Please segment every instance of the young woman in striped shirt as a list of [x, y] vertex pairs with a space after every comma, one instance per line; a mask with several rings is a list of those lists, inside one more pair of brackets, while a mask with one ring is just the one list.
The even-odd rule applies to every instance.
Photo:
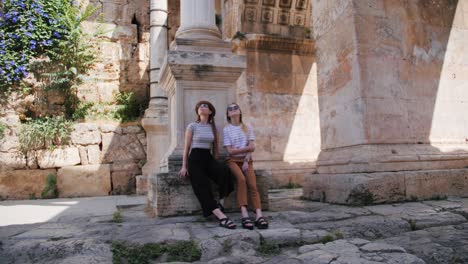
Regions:
[[226, 117], [229, 124], [223, 129], [223, 137], [224, 145], [229, 155], [227, 161], [229, 167], [237, 180], [237, 194], [238, 206], [240, 207], [242, 216], [242, 227], [248, 229], [252, 230], [254, 226], [249, 216], [247, 208], [248, 204], [248, 199], [247, 195], [249, 192], [256, 215], [255, 226], [260, 229], [268, 229], [268, 221], [262, 214], [260, 196], [257, 188], [256, 181], [251, 154], [255, 149], [253, 129], [242, 122], [242, 113], [238, 104], [232, 103], [227, 108]]
[[207, 101], [201, 101], [196, 104], [195, 111], [198, 117], [196, 121], [189, 124], [185, 133], [185, 143], [182, 168], [179, 172], [179, 176], [184, 178], [189, 177], [194, 192], [201, 205], [205, 217], [214, 214], [219, 221], [220, 226], [233, 230], [236, 226], [222, 211], [222, 205], [215, 200], [212, 192], [210, 179], [218, 185], [218, 192], [221, 200], [232, 192], [234, 188], [229, 169], [222, 163], [217, 162], [218, 152], [218, 140], [217, 131], [214, 118], [216, 111], [213, 105]]

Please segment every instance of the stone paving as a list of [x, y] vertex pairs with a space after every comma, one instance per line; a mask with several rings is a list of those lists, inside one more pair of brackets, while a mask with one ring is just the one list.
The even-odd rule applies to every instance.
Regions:
[[[56, 215], [49, 220], [38, 223], [22, 222], [23, 215], [16, 216], [19, 225], [11, 225], [12, 220], [0, 227], [0, 263], [112, 263], [111, 243], [117, 241], [132, 244], [162, 243], [173, 244], [182, 241], [194, 241], [201, 251], [201, 259], [196, 263], [325, 263], [329, 264], [360, 263], [468, 263], [468, 199], [452, 197], [444, 200], [389, 204], [361, 207], [340, 206], [301, 200], [301, 189], [270, 190], [270, 211], [266, 213], [270, 222], [269, 230], [247, 230], [240, 228], [240, 216], [237, 212], [227, 214], [239, 225], [236, 230], [221, 229], [213, 218], [206, 219], [198, 215], [163, 218], [151, 218], [145, 212], [145, 197], [115, 198], [88, 198], [74, 199], [87, 206]], [[14, 215], [11, 202], [4, 201], [0, 203], [0, 212], [3, 219], [6, 212]], [[162, 255], [147, 263], [159, 263], [167, 261], [167, 255]], [[115, 221], [114, 212], [119, 207], [123, 222]], [[60, 203], [66, 203], [66, 199], [60, 199]]]

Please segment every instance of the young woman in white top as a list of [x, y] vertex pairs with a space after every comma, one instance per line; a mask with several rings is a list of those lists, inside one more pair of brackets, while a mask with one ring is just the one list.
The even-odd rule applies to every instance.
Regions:
[[242, 227], [248, 229], [252, 230], [254, 225], [249, 216], [247, 208], [248, 204], [248, 195], [249, 193], [256, 215], [255, 222], [255, 226], [260, 229], [264, 229], [268, 228], [268, 221], [262, 214], [260, 196], [257, 188], [256, 181], [251, 154], [255, 149], [254, 136], [252, 127], [247, 127], [242, 121], [242, 113], [239, 106], [234, 102], [227, 107], [226, 117], [229, 124], [223, 129], [223, 137], [224, 145], [229, 155], [227, 159], [227, 163], [235, 177], [237, 182], [237, 194], [238, 206], [240, 207], [242, 216]]
[[196, 122], [193, 122], [188, 125], [185, 135], [185, 143], [182, 168], [179, 172], [179, 177], [189, 177], [194, 192], [201, 205], [205, 217], [214, 214], [219, 221], [220, 226], [230, 229], [236, 228], [236, 225], [222, 212], [223, 206], [215, 200], [211, 188], [211, 180], [217, 183], [220, 199], [222, 199], [232, 192], [234, 188], [229, 169], [222, 163], [220, 163], [215, 160], [218, 156], [218, 140], [216, 127], [214, 118], [216, 111], [213, 105], [207, 101], [201, 101], [196, 104], [195, 111], [198, 117]]

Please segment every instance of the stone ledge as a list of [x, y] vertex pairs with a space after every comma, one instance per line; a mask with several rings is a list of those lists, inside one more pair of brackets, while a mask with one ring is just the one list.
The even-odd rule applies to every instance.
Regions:
[[0, 172], [0, 197], [7, 199], [30, 199], [33, 197], [41, 198], [41, 193], [46, 183], [47, 176], [50, 174], [56, 174], [56, 169], [49, 169], [47, 170], [19, 170]]
[[[148, 182], [149, 202], [154, 211], [157, 216], [165, 216], [186, 215], [199, 213], [201, 210], [199, 203], [193, 191], [189, 180], [181, 180], [176, 172], [172, 172], [170, 173], [160, 173], [149, 177]], [[262, 203], [262, 208], [267, 211], [269, 207], [267, 178], [265, 171], [256, 171], [257, 179], [257, 187], [259, 191]], [[227, 211], [237, 210], [236, 192], [234, 190], [225, 201], [225, 207]]]
[[57, 175], [57, 185], [60, 197], [71, 197], [94, 196], [108, 196], [111, 190], [111, 184], [110, 165], [106, 164], [102, 164], [98, 165], [94, 165], [72, 166], [60, 168]]
[[313, 200], [319, 200], [331, 203], [360, 205], [403, 201], [412, 200], [422, 200], [431, 199], [449, 196], [468, 196], [468, 169], [450, 169], [446, 170], [432, 170], [389, 172], [367, 173], [333, 174], [314, 174], [305, 178], [304, 191], [304, 197]]

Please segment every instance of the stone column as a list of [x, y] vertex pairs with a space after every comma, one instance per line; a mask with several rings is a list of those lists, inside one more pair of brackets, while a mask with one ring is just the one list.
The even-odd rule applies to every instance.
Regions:
[[[168, 147], [168, 100], [159, 82], [161, 69], [167, 52], [167, 21], [168, 11], [167, 0], [152, 0], [150, 4], [150, 23], [151, 28], [150, 43], [150, 98], [149, 106], [142, 121], [142, 124], [147, 134], [147, 162], [143, 168], [143, 178], [159, 172], [160, 162]], [[150, 197], [154, 192], [148, 191]], [[149, 189], [152, 186], [148, 185]], [[150, 201], [153, 198], [149, 197]]]
[[361, 204], [437, 198], [453, 195], [464, 196], [468, 195], [468, 146], [466, 142], [468, 116], [464, 114], [468, 100], [467, 77], [456, 73], [466, 71], [466, 64], [458, 59], [468, 54], [466, 42], [460, 40], [467, 27], [461, 18], [468, 13], [461, 2], [414, 2], [410, 4], [396, 3], [391, 0], [376, 1], [372, 6], [358, 0], [326, 1], [314, 0], [313, 5], [313, 30], [317, 48], [320, 118], [322, 149], [318, 159], [318, 173], [310, 176], [304, 186], [304, 197], [336, 203]]
[[181, 23], [179, 28], [176, 34], [176, 38], [191, 39], [196, 39], [200, 40], [205, 39], [220, 39], [221, 35], [216, 25], [215, 20], [215, 5], [214, 0], [181, 0], [180, 4], [181, 6]]

